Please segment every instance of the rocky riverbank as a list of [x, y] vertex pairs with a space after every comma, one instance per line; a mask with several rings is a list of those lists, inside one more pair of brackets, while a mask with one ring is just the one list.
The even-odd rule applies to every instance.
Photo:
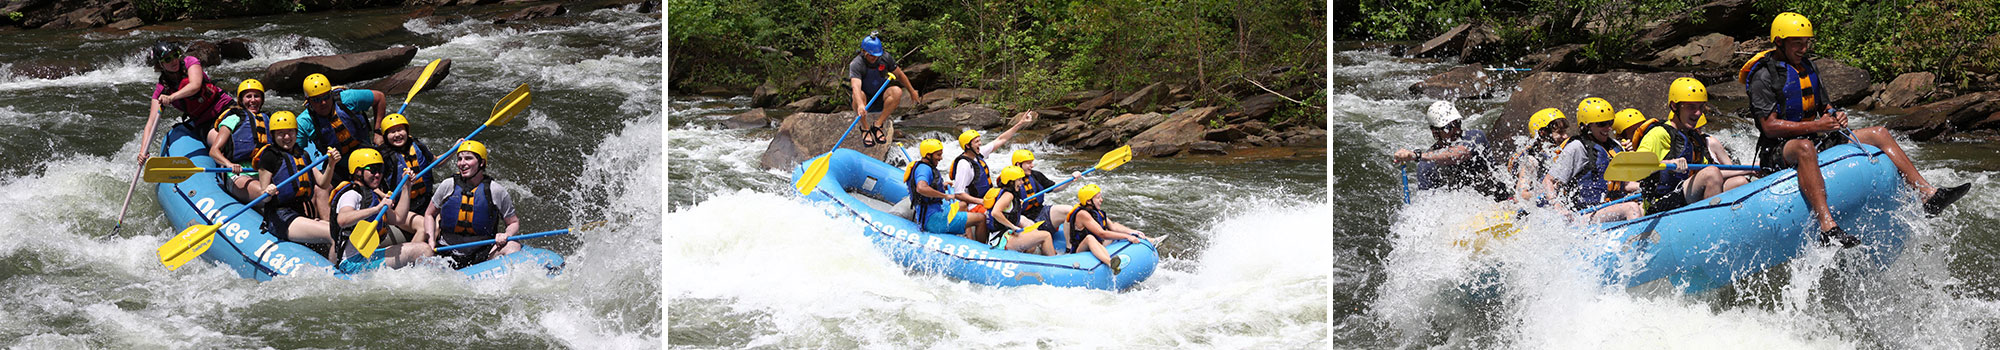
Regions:
[[[1756, 53], [1773, 48], [1767, 37], [1772, 11], [1758, 7], [1748, 0], [1721, 0], [1704, 3], [1685, 13], [1669, 16], [1620, 39], [1630, 41], [1633, 52], [1594, 59], [1584, 53], [1585, 43], [1559, 43], [1528, 51], [1513, 46], [1496, 31], [1521, 24], [1469, 20], [1421, 44], [1387, 47], [1411, 59], [1457, 59], [1463, 65], [1410, 86], [1411, 93], [1438, 99], [1484, 98], [1504, 91], [1512, 93], [1491, 133], [1505, 139], [1524, 134], [1526, 119], [1536, 110], [1553, 107], [1570, 111], [1578, 100], [1587, 96], [1602, 96], [1619, 108], [1636, 108], [1650, 117], [1666, 115], [1664, 90], [1675, 77], [1695, 77], [1709, 86], [1711, 101], [1710, 122], [1748, 123], [1748, 118], [1739, 118], [1747, 104], [1743, 83], [1737, 70]], [[1827, 57], [1815, 58], [1835, 106], [1892, 116], [1885, 126], [1908, 133], [1913, 140], [1993, 139], [2000, 131], [2000, 75], [1975, 57], [1937, 69], [1961, 75], [1959, 80], [1940, 79], [1937, 72], [1912, 72], [1889, 77], [1874, 76], [1854, 63]], [[1965, 43], [1967, 53], [2000, 52], [2000, 34], [1994, 34], [1979, 42]], [[1574, 22], [1588, 28], [1601, 19], [1580, 15]], [[1822, 51], [1827, 43], [1824, 39], [1813, 49]], [[1521, 52], [1511, 57], [1501, 53]]]
[[[484, 19], [500, 22], [522, 20], [559, 15], [570, 10], [591, 10], [603, 8], [618, 8], [647, 13], [657, 12], [660, 0], [553, 1], [527, 0], [244, 0], [237, 1], [197, 0], [180, 2], [113, 0], [58, 1], [54, 0], [13, 0], [0, 7], [0, 29], [101, 29], [117, 31], [130, 30], [144, 26], [199, 19], [219, 19], [292, 13], [391, 7], [407, 7], [420, 9], [415, 13], [426, 16], [437, 8], [482, 5], [500, 5], [506, 12], [483, 15]], [[514, 10], [524, 3], [553, 2]]]
[[[1136, 156], [1167, 157], [1188, 154], [1230, 155], [1237, 150], [1272, 147], [1323, 148], [1327, 143], [1325, 126], [1315, 120], [1300, 118], [1273, 120], [1281, 109], [1320, 109], [1297, 102], [1293, 97], [1311, 92], [1301, 88], [1283, 92], [1247, 91], [1233, 103], [1207, 103], [1193, 99], [1189, 85], [1154, 83], [1132, 91], [1091, 90], [1071, 92], [1047, 106], [1023, 107], [990, 102], [995, 91], [941, 86], [927, 63], [904, 68], [922, 96], [921, 100], [902, 103], [895, 113], [899, 117], [895, 127], [914, 128], [1000, 130], [1014, 114], [1031, 110], [1039, 115], [1036, 122], [1023, 129], [1045, 132], [1047, 143], [1081, 149], [1108, 149], [1130, 144]], [[799, 79], [788, 85], [766, 84], [751, 91], [753, 109], [720, 122], [724, 128], [778, 128], [760, 163], [767, 168], [786, 169], [830, 149], [855, 114], [833, 94], [848, 91], [840, 79]], [[841, 146], [884, 158], [892, 149], [886, 146], [861, 147], [859, 133], [855, 133]], [[787, 102], [780, 100], [777, 91], [811, 91], [808, 96]], [[1240, 152], [1245, 156], [1272, 156], [1271, 152]], [[717, 90], [704, 93], [729, 94], [733, 91]]]

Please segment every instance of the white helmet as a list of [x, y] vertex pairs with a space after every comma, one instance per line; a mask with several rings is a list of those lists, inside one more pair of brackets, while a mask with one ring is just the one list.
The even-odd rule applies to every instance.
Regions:
[[1450, 101], [1437, 101], [1430, 106], [1427, 114], [1431, 128], [1442, 128], [1455, 121], [1459, 121], [1462, 117]]

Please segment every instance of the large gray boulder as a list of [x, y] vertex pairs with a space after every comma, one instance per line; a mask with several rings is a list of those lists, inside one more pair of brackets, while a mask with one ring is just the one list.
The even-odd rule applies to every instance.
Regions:
[[2000, 121], [2000, 91], [1990, 91], [1978, 93], [1968, 94], [1911, 108], [1909, 114], [1893, 118], [1884, 125], [1889, 129], [1909, 132], [1910, 139], [1918, 141], [1925, 141], [1954, 133], [2000, 127], [1996, 121]]
[[1936, 75], [1928, 72], [1904, 73], [1898, 76], [1882, 89], [1862, 102], [1862, 108], [1872, 110], [1896, 110], [1909, 107], [1930, 96], [1937, 88], [1935, 83]]
[[[760, 165], [766, 168], [791, 172], [799, 163], [828, 152], [838, 140], [841, 147], [855, 150], [882, 160], [893, 148], [888, 144], [879, 144], [872, 147], [863, 147], [860, 130], [868, 125], [854, 125], [855, 131], [849, 133], [844, 141], [840, 141], [841, 136], [855, 119], [851, 111], [830, 114], [818, 113], [796, 113], [785, 118], [760, 159]], [[894, 123], [886, 123], [883, 130], [893, 135], [895, 128]]]
[[[1518, 82], [1519, 90], [1512, 95], [1499, 119], [1488, 132], [1490, 142], [1502, 142], [1512, 148], [1512, 136], [1526, 135], [1527, 118], [1535, 112], [1545, 108], [1555, 108], [1562, 111], [1565, 116], [1575, 118], [1576, 105], [1586, 97], [1601, 97], [1610, 102], [1616, 109], [1635, 108], [1648, 117], [1663, 119], [1667, 117], [1666, 92], [1674, 79], [1691, 76], [1686, 73], [1666, 72], [1642, 74], [1623, 72], [1591, 74], [1552, 72], [1536, 72]], [[1719, 114], [1712, 110], [1708, 112], [1712, 123]]]
[[303, 79], [312, 74], [324, 74], [334, 85], [341, 85], [388, 76], [407, 66], [417, 52], [417, 48], [406, 46], [399, 46], [381, 50], [326, 56], [312, 56], [282, 61], [271, 64], [260, 79], [270, 92], [281, 93], [301, 93]]
[[1134, 136], [1129, 142], [1135, 155], [1154, 157], [1172, 156], [1188, 150], [1195, 142], [1203, 140], [1207, 130], [1207, 123], [1216, 113], [1219, 107], [1204, 107], [1180, 110], [1168, 116], [1166, 120]]
[[1486, 73], [1483, 65], [1475, 64], [1469, 64], [1460, 66], [1418, 82], [1408, 88], [1411, 93], [1435, 99], [1444, 100], [1481, 97], [1490, 95], [1498, 84], [1495, 76]]
[[902, 120], [899, 124], [905, 126], [935, 128], [957, 128], [988, 129], [999, 126], [1005, 117], [1005, 113], [982, 104], [970, 104], [921, 114]]
[[[371, 82], [363, 86], [363, 88], [380, 91], [389, 96], [403, 95], [408, 92], [417, 79], [422, 76], [425, 66], [414, 66], [402, 70], [388, 77]], [[440, 86], [450, 74], [452, 59], [442, 59], [424, 89], [430, 91]]]

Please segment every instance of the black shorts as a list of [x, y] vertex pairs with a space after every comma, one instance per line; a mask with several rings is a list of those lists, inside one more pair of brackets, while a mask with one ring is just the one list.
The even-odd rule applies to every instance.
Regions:
[[1683, 207], [1688, 204], [1687, 197], [1679, 190], [1668, 192], [1666, 195], [1654, 198], [1643, 198], [1639, 201], [1643, 208], [1643, 212], [1649, 214], [1669, 211]]
[[1851, 142], [1846, 136], [1838, 133], [1819, 133], [1790, 138], [1779, 139], [1760, 137], [1758, 141], [1758, 157], [1760, 168], [1757, 176], [1762, 177], [1781, 170], [1793, 168], [1797, 165], [1784, 160], [1783, 149], [1786, 142], [1795, 139], [1804, 139], [1813, 141], [1817, 151], [1824, 151], [1833, 147]]
[[303, 213], [296, 208], [290, 207], [278, 207], [274, 210], [271, 210], [265, 221], [265, 229], [280, 240], [286, 241], [290, 241], [288, 232], [289, 226], [293, 221], [303, 217]]
[[443, 255], [452, 260], [452, 269], [456, 270], [465, 268], [491, 259], [490, 253], [489, 255], [490, 246], [480, 246], [454, 250]]

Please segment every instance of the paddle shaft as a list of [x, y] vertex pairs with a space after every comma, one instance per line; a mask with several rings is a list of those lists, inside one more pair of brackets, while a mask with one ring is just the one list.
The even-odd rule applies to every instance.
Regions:
[[[490, 125], [483, 125], [477, 129], [460, 141], [456, 142], [448, 151], [434, 160], [420, 171], [414, 174], [416, 176], [421, 176], [430, 172], [435, 167], [456, 153], [458, 148], [462, 145], [465, 140], [471, 140], [484, 130]], [[399, 183], [386, 203], [394, 203], [404, 191], [405, 188], [412, 176], [405, 176], [397, 182]], [[379, 222], [387, 211], [383, 210], [378, 212], [370, 222]]]
[[[285, 187], [298, 179], [303, 175], [310, 172], [312, 168], [316, 167], [323, 163], [328, 156], [326, 155], [321, 155], [308, 165], [289, 177], [279, 183], [275, 187], [281, 188]], [[235, 212], [227, 216], [221, 217], [209, 221], [218, 224], [228, 218], [233, 218], [252, 208], [260, 202], [270, 197], [270, 193], [263, 193], [254, 199], [246, 203]]]
[[1402, 190], [1404, 195], [1404, 204], [1410, 204], [1411, 200], [1410, 198], [1411, 194], [1408, 183], [1407, 165], [1403, 166], [1399, 166], [1399, 170]]
[[[490, 239], [480, 241], [450, 245], [436, 248], [434, 251], [439, 252], [495, 244], [497, 243], [497, 239]], [[570, 233], [571, 229], [554, 230], [513, 236], [508, 238], [511, 241], [522, 240]], [[385, 252], [388, 248], [380, 248], [375, 251], [377, 255]]]
[[114, 236], [122, 226], [122, 221], [129, 206], [132, 196], [136, 189], [136, 185], [144, 172], [144, 168], [142, 164], [138, 172], [135, 173], [130, 185], [128, 187], [128, 191], [125, 197], [124, 203], [121, 207], [120, 213], [113, 230]]
[[1642, 195], [1639, 193], [1635, 193], [1619, 199], [1604, 203], [1579, 211], [1579, 214], [1589, 214], [1607, 207], [1621, 203], [1631, 201], [1639, 198]]
[[[1048, 188], [1028, 196], [1024, 201], [1037, 199], [1042, 195], [1061, 187], [1075, 180], [1080, 177], [1071, 177]], [[1093, 167], [1082, 172], [1081, 175], [1088, 175], [1100, 169]]]
[[892, 75], [892, 79], [885, 80], [868, 102], [864, 107], [861, 114], [856, 116], [855, 120], [851, 122], [841, 136], [829, 150], [825, 156], [829, 156], [835, 150], [839, 149], [841, 145], [849, 135], [859, 121], [865, 118], [868, 109], [872, 108], [880, 98], [883, 92], [894, 80]]

